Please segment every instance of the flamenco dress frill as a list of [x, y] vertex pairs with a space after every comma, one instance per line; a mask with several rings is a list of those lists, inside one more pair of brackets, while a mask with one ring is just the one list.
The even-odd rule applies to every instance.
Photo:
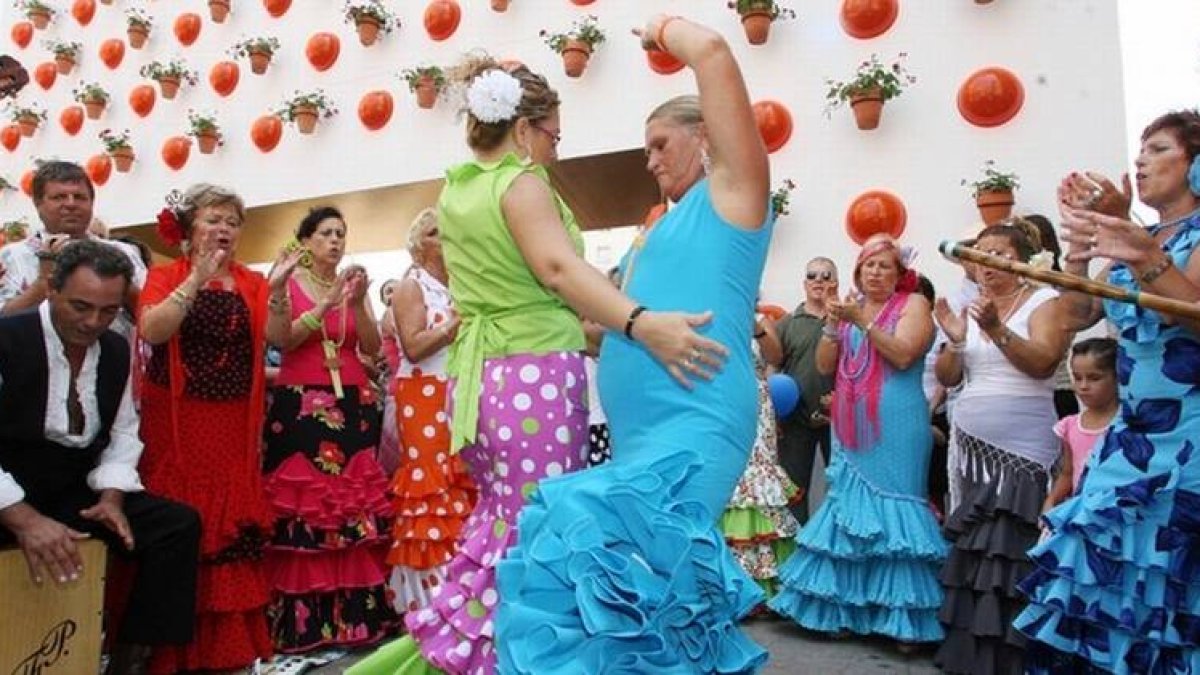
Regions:
[[748, 463], [721, 518], [720, 527], [727, 544], [742, 567], [759, 584], [768, 600], [778, 592], [778, 569], [795, 550], [795, 537], [799, 525], [788, 507], [799, 493], [778, 462], [775, 412], [765, 380], [763, 364], [755, 346], [759, 409], [756, 436]]
[[[1014, 624], [1029, 638], [1026, 667], [1030, 673], [1200, 673], [1200, 451], [1200, 341], [1180, 327], [1163, 324], [1159, 315], [1135, 306], [1106, 302], [1106, 313], [1120, 331], [1117, 371], [1122, 412], [1091, 456], [1077, 493], [1043, 518], [1054, 534], [1029, 552], [1037, 568], [1020, 585], [1030, 603]], [[1200, 215], [1193, 214], [1163, 246], [1182, 270], [1200, 237]], [[1129, 269], [1115, 264], [1109, 282], [1131, 289], [1137, 288]]]
[[[797, 551], [780, 569], [780, 591], [767, 606], [812, 631], [883, 635], [902, 642], [931, 642], [944, 637], [936, 614], [944, 596], [936, 575], [948, 549], [926, 499], [925, 481], [932, 442], [927, 407], [921, 386], [921, 362], [903, 371], [887, 371], [879, 397], [879, 430], [874, 444], [856, 449], [845, 448], [837, 433], [832, 434], [832, 461], [826, 475], [829, 488], [824, 502], [796, 539]], [[861, 398], [855, 406], [856, 420], [867, 414]], [[861, 332], [852, 328], [854, 341], [861, 340]], [[837, 391], [834, 395], [849, 395], [849, 391]]]

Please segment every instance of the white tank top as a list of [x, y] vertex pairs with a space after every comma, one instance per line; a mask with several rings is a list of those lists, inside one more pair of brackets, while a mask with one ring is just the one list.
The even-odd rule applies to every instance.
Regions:
[[[960, 398], [962, 400], [977, 396], [1052, 396], [1055, 386], [1055, 378], [1035, 379], [1021, 372], [1008, 360], [997, 345], [989, 339], [985, 339], [979, 326], [968, 317], [968, 329], [963, 357], [965, 386]], [[1029, 322], [1034, 311], [1046, 302], [1057, 297], [1057, 292], [1049, 288], [1042, 288], [1035, 291], [1004, 323], [1012, 333], [1023, 339], [1029, 339]]]
[[[426, 308], [426, 317], [425, 330], [431, 330], [448, 322], [453, 314], [450, 294], [446, 286], [423, 269], [415, 266], [408, 276], [415, 281], [421, 290]], [[411, 363], [402, 352], [397, 377], [407, 377], [417, 375], [433, 375], [445, 378], [449, 350], [448, 345], [418, 363]]]
[[[1053, 402], [1055, 380], [1053, 376], [1042, 379], [1032, 378], [1013, 366], [994, 343], [984, 339], [976, 323], [968, 318], [968, 334], [965, 346], [963, 386], [954, 406], [953, 423], [968, 433], [996, 446], [1049, 467], [1058, 456], [1059, 443], [1053, 433], [1053, 426], [1057, 420]], [[1035, 309], [1058, 296], [1054, 289], [1040, 288], [1004, 323], [1013, 333], [1026, 340], [1029, 336], [1029, 320]]]

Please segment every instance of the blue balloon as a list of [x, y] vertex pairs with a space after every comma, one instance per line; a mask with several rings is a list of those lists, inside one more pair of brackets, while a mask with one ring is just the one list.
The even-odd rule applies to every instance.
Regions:
[[779, 373], [769, 376], [767, 384], [775, 411], [778, 418], [786, 417], [794, 411], [801, 397], [800, 389], [797, 382], [790, 375]]

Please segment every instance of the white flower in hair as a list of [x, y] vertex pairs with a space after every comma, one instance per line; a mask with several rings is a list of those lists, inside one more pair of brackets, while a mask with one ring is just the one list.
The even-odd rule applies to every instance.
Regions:
[[471, 114], [484, 123], [494, 123], [514, 119], [524, 91], [518, 79], [503, 70], [493, 69], [474, 78], [467, 89], [467, 107]]

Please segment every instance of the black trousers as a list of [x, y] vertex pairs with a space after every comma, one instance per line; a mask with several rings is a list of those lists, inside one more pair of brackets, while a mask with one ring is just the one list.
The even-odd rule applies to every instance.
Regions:
[[[33, 505], [44, 515], [105, 542], [113, 553], [137, 563], [137, 570], [123, 622], [117, 634], [119, 642], [144, 645], [169, 644], [185, 644], [192, 639], [195, 621], [196, 581], [201, 528], [198, 514], [188, 506], [141, 492], [125, 494], [124, 511], [136, 545], [132, 551], [128, 551], [117, 535], [102, 524], [79, 517], [79, 511], [94, 504], [98, 496], [89, 489], [76, 499], [62, 500], [53, 505]], [[0, 544], [15, 543], [15, 537], [6, 529], [0, 526]]]
[[801, 423], [781, 424], [778, 442], [778, 454], [780, 463], [787, 475], [802, 492], [802, 498], [791, 507], [793, 514], [802, 525], [809, 519], [809, 494], [816, 453], [818, 445], [826, 467], [830, 460], [830, 425], [814, 428]]

